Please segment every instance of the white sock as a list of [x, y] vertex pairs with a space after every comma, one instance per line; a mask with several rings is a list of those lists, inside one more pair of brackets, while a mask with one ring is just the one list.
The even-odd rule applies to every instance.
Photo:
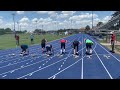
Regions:
[[60, 51], [61, 55], [62, 53], [62, 48]]
[[75, 54], [75, 48], [74, 50], [74, 56]]
[[63, 51], [65, 54], [65, 49]]
[[90, 53], [92, 53], [92, 49], [90, 49]]

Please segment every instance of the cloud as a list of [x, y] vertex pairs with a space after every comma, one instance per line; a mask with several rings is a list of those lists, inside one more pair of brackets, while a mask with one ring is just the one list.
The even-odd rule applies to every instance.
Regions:
[[21, 20], [18, 21], [21, 23], [28, 23], [29, 21], [29, 17], [28, 19], [25, 15]]
[[33, 20], [32, 18], [32, 23], [35, 24], [36, 24], [36, 20], [38, 24], [38, 18], [34, 18]]
[[0, 24], [4, 23], [3, 22], [3, 21], [0, 17]]
[[[69, 20], [78, 21], [84, 19], [88, 19], [92, 18], [92, 14], [87, 13], [83, 13], [80, 15], [75, 15], [69, 18]], [[99, 16], [97, 14], [93, 14], [93, 18], [97, 18]]]
[[107, 16], [103, 18], [102, 21], [104, 23], [108, 22], [111, 18], [111, 16]]
[[23, 27], [26, 27], [30, 24], [26, 23], [20, 23], [19, 25]]
[[50, 11], [37, 11], [38, 14], [46, 14]]
[[55, 18], [59, 15], [56, 13], [52, 14], [50, 16], [51, 18]]
[[57, 19], [59, 19], [64, 18], [62, 19], [67, 18], [74, 14], [76, 11], [62, 11], [61, 14], [57, 15]]
[[51, 15], [56, 13], [56, 11], [48, 11], [48, 14]]
[[24, 11], [18, 11], [15, 13], [20, 14], [24, 14]]
[[77, 12], [75, 11], [62, 11], [61, 13], [68, 15], [72, 15]]
[[2, 15], [1, 17], [0, 15], [0, 19], [3, 19]]
[[40, 18], [38, 21], [39, 23], [44, 22], [51, 22], [53, 20], [49, 17], [47, 18]]
[[66, 18], [70, 15], [67, 14], [61, 14], [57, 16], [57, 19]]

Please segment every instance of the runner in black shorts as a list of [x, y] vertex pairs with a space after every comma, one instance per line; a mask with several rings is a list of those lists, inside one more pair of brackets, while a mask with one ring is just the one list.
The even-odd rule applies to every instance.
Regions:
[[22, 45], [20, 46], [22, 50], [20, 55], [24, 55], [22, 56], [27, 55], [29, 54], [28, 45]]
[[46, 52], [47, 56], [48, 56], [52, 55], [53, 51], [53, 48], [51, 44], [47, 44], [46, 47]]
[[[92, 54], [92, 48], [93, 42], [91, 40], [87, 39], [85, 39], [86, 47], [86, 54]], [[91, 50], [90, 51], [90, 52], [87, 51]]]
[[67, 40], [63, 39], [61, 41], [60, 39], [61, 47], [60, 53], [62, 54], [65, 53], [65, 43], [67, 43]]
[[41, 40], [41, 41], [42, 53], [44, 52], [45, 47], [47, 40], [45, 38]]
[[73, 43], [74, 53], [74, 55], [80, 55], [78, 54], [79, 48], [79, 44], [80, 44], [82, 43], [77, 40], [76, 39]]

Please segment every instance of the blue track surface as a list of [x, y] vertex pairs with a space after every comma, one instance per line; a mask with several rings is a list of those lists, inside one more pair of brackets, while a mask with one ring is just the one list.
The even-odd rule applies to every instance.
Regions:
[[[50, 57], [46, 57], [45, 55], [41, 54], [41, 46], [39, 45], [34, 45], [29, 47], [30, 53], [30, 55], [26, 56], [23, 57], [19, 55], [20, 51], [21, 51], [20, 48], [11, 49], [7, 50], [1, 50], [0, 53], [0, 78], [3, 79], [115, 79], [119, 77], [120, 75], [120, 55], [110, 53], [108, 49], [101, 45], [94, 39], [90, 36], [85, 34], [78, 34], [76, 35], [75, 35], [67, 37], [66, 38], [68, 41], [67, 45], [66, 43], [66, 48], [67, 54], [66, 54], [62, 57], [58, 57], [57, 55], [60, 51], [60, 45], [59, 40], [56, 40], [51, 42], [54, 48], [54, 52], [55, 54]], [[94, 41], [93, 49], [93, 53], [91, 57], [85, 55], [85, 47], [84, 38], [88, 38]], [[78, 58], [75, 58], [72, 56], [73, 50], [71, 47], [72, 41], [74, 40], [77, 39], [82, 42], [82, 45], [79, 46], [79, 54], [80, 54]], [[31, 56], [31, 54], [36, 54], [35, 58]], [[16, 56], [12, 56], [8, 54], [12, 54], [13, 52], [15, 55]]]

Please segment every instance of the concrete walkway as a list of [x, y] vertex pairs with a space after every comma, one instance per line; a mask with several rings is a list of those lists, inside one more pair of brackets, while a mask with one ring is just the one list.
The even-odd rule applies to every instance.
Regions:
[[[111, 43], [100, 43], [103, 45], [111, 45]], [[120, 45], [120, 42], [118, 41], [114, 43], [116, 44], [114, 45]]]

